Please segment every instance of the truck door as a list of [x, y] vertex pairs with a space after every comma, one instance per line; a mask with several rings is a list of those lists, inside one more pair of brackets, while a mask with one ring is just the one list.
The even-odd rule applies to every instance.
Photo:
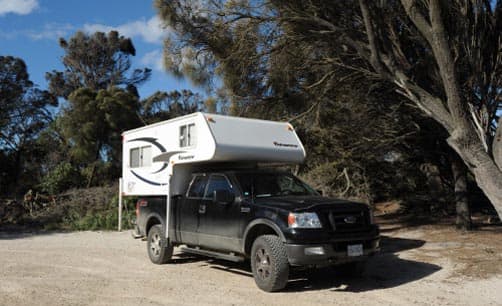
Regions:
[[179, 205], [179, 221], [177, 225], [181, 239], [181, 243], [189, 245], [199, 245], [197, 230], [199, 225], [199, 209], [209, 177], [204, 174], [196, 174], [193, 178], [190, 184], [184, 201]]
[[211, 174], [208, 184], [199, 208], [199, 226], [198, 230], [199, 238], [199, 245], [220, 250], [235, 251], [239, 251], [240, 245], [240, 236], [242, 215], [240, 212], [240, 204], [235, 201], [226, 204], [216, 203], [213, 202], [213, 192], [216, 190], [226, 190], [236, 195], [236, 191], [230, 180], [224, 174]]

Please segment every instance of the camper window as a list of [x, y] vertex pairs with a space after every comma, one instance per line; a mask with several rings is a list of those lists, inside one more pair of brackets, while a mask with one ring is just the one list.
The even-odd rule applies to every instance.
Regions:
[[138, 147], [130, 149], [130, 167], [132, 168], [145, 167], [151, 166], [152, 161], [151, 146], [144, 146], [142, 147]]
[[139, 167], [140, 149], [141, 148], [134, 148], [130, 150], [130, 167], [133, 168]]
[[195, 124], [191, 123], [193, 124], [184, 125], [180, 126], [180, 141], [179, 143], [180, 147], [191, 147], [195, 145], [196, 143], [196, 133]]

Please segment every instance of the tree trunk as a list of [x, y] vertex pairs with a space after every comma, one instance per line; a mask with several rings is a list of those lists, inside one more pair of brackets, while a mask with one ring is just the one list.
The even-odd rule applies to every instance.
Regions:
[[14, 196], [17, 197], [17, 196], [21, 191], [21, 186], [19, 183], [20, 177], [23, 170], [22, 163], [22, 148], [18, 148], [15, 152], [15, 156], [14, 160], [15, 164], [12, 183], [13, 181], [14, 185]]
[[467, 179], [467, 168], [459, 157], [454, 157], [451, 162], [451, 166], [454, 180], [454, 196], [457, 216], [456, 217], [456, 224], [457, 228], [464, 230], [471, 230], [472, 226], [471, 213], [468, 200]]
[[502, 116], [499, 118], [497, 130], [493, 141], [492, 147], [492, 151], [494, 158], [494, 160], [500, 170], [502, 171]]
[[449, 144], [460, 156], [474, 176], [477, 183], [494, 207], [500, 219], [502, 216], [502, 172], [497, 166], [494, 161], [484, 149], [477, 135], [473, 132], [469, 133], [469, 131], [456, 130], [448, 139]]
[[91, 171], [89, 175], [87, 183], [86, 188], [90, 188], [92, 186], [92, 182], [94, 175], [96, 167], [96, 163], [95, 161], [92, 165]]

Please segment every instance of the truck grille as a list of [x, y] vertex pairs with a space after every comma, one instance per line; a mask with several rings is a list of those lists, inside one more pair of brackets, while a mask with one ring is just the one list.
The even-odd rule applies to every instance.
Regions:
[[327, 222], [333, 231], [342, 232], [348, 232], [361, 231], [366, 229], [368, 225], [368, 218], [367, 214], [363, 211], [344, 212], [332, 211], [327, 211], [324, 215]]

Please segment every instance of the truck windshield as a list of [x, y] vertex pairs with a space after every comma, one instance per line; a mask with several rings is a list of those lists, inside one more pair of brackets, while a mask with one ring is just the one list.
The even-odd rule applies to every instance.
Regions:
[[315, 190], [291, 174], [283, 173], [237, 173], [236, 176], [242, 189], [243, 195], [246, 197], [262, 198], [269, 197], [291, 195], [319, 195]]

